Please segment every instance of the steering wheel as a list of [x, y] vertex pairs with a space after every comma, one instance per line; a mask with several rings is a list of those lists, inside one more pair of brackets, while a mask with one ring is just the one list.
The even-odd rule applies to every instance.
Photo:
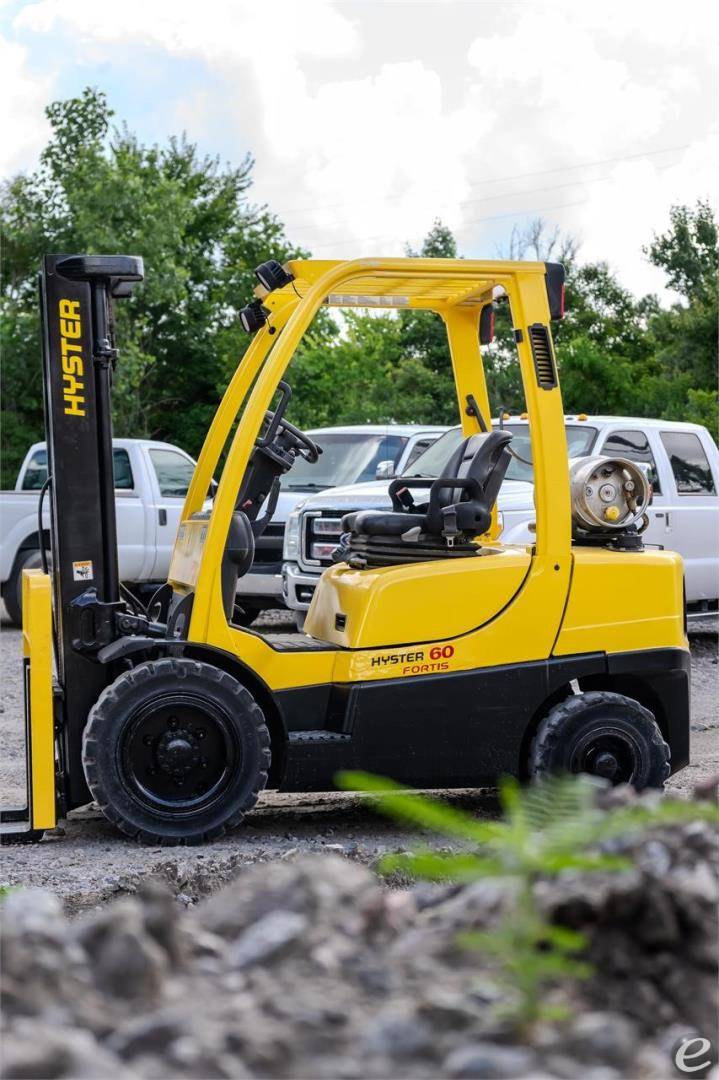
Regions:
[[316, 463], [323, 449], [300, 429], [280, 415], [277, 419], [277, 411], [269, 410], [264, 414], [268, 424], [268, 428], [266, 438], [272, 433], [270, 445], [280, 442], [282, 449], [286, 451], [293, 449], [310, 464]]

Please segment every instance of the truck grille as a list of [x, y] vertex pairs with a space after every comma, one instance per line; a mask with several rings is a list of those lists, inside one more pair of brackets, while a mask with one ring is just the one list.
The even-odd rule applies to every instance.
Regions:
[[332, 510], [306, 512], [303, 516], [301, 535], [300, 563], [304, 568], [309, 570], [328, 567], [332, 564], [331, 553], [338, 544], [342, 531], [342, 522], [343, 512]]

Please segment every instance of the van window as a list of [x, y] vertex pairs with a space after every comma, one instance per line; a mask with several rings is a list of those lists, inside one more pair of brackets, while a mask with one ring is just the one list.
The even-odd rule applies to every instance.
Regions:
[[679, 494], [712, 495], [717, 493], [708, 459], [698, 436], [692, 432], [676, 432], [661, 432], [661, 439], [669, 458]]
[[194, 472], [194, 463], [182, 454], [175, 451], [162, 449], [150, 449], [149, 454], [156, 474], [161, 495], [165, 497], [185, 497]]
[[640, 430], [624, 430], [614, 432], [608, 436], [600, 453], [610, 456], [624, 457], [634, 462], [647, 464], [648, 468], [648, 478], [655, 494], [661, 494], [661, 489], [655, 460], [645, 433]]
[[[22, 483], [22, 490], [40, 490], [47, 479], [47, 449], [40, 449], [34, 452], [27, 466]], [[122, 448], [114, 448], [113, 453], [113, 460], [114, 482], [116, 490], [131, 490], [135, 487], [128, 451]]]

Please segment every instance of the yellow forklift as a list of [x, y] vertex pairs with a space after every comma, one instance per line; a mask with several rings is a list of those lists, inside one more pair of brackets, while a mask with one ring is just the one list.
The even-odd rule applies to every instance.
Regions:
[[[641, 536], [650, 489], [640, 468], [622, 459], [592, 458], [569, 462], [550, 321], [563, 317], [564, 271], [558, 263], [399, 258], [263, 263], [254, 299], [239, 313], [243, 327], [254, 336], [213, 418], [187, 495], [167, 581], [143, 609], [118, 580], [109, 393], [117, 354], [111, 332], [113, 303], [143, 277], [142, 260], [125, 256], [46, 256], [40, 273], [53, 568], [24, 572], [23, 624], [29, 805], [2, 813], [4, 839], [37, 839], [69, 811], [94, 799], [108, 819], [133, 838], [156, 844], [199, 843], [239, 824], [266, 787], [287, 791], [330, 790], [338, 769], [366, 769], [420, 788], [492, 786], [503, 773], [529, 778], [558, 770], [595, 774], [616, 783], [658, 787], [689, 759], [689, 656], [684, 615], [682, 563], [677, 554], [643, 547]], [[287, 419], [292, 392], [283, 375], [320, 306], [435, 311], [446, 327], [464, 439], [437, 479], [396, 478], [391, 485], [392, 510], [347, 515], [336, 563], [320, 578], [302, 635], [264, 635], [239, 625], [236, 582], [251, 567], [255, 543], [272, 516], [280, 478], [299, 456], [315, 462], [322, 448]], [[491, 335], [493, 306], [509, 303], [529, 422], [536, 511], [536, 539], [531, 546], [503, 545], [495, 503], [512, 451], [510, 432], [492, 426], [481, 351]], [[224, 454], [224, 464], [210, 510], [205, 507]]]

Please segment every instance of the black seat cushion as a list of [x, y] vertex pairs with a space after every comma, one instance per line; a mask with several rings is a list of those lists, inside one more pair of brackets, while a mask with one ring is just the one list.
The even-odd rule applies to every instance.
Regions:
[[350, 532], [355, 535], [399, 536], [411, 529], [419, 526], [423, 531], [426, 526], [426, 515], [418, 513], [364, 510], [351, 513], [343, 518], [342, 527], [345, 532]]

